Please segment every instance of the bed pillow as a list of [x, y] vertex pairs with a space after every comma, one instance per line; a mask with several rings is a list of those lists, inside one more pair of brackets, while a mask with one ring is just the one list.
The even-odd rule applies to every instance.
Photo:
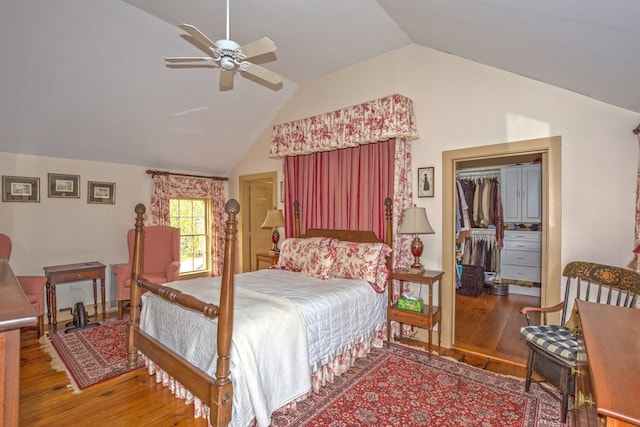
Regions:
[[323, 238], [312, 238], [306, 240], [315, 240], [306, 247], [304, 251], [299, 253], [299, 255], [303, 263], [301, 273], [313, 277], [324, 280], [330, 278], [330, 272], [335, 259], [335, 250], [332, 245], [334, 244], [335, 239], [321, 237]]
[[335, 259], [330, 272], [331, 276], [352, 279], [356, 279], [368, 281], [377, 292], [384, 292], [389, 274], [385, 258], [391, 255], [391, 248], [383, 243], [360, 243], [340, 241], [333, 242], [335, 255]]
[[[281, 245], [278, 262], [270, 268], [298, 272], [302, 272], [305, 267], [309, 262], [309, 257], [312, 253], [319, 254], [320, 248], [326, 247], [330, 247], [332, 239], [321, 237], [316, 237], [312, 238], [289, 238], [284, 240]], [[307, 275], [312, 270], [312, 266], [306, 266]]]

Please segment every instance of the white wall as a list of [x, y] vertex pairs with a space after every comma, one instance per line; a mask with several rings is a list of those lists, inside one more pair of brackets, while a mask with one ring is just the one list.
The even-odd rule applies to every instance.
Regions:
[[[126, 262], [128, 258], [126, 239], [127, 230], [133, 227], [135, 217], [134, 208], [137, 203], [143, 202], [148, 208], [151, 196], [152, 180], [143, 167], [108, 163], [82, 161], [5, 153], [0, 153], [0, 174], [10, 176], [40, 177], [40, 202], [0, 202], [0, 232], [9, 235], [12, 240], [11, 266], [16, 274], [31, 275], [42, 275], [44, 266], [96, 261], [107, 265], [107, 291], [110, 279], [109, 264]], [[80, 199], [49, 198], [47, 190], [48, 173], [80, 175]], [[112, 205], [87, 204], [87, 181], [116, 182], [116, 203]], [[58, 286], [58, 308], [68, 307], [82, 298], [82, 292], [72, 291], [71, 287], [83, 289], [85, 305], [93, 304], [91, 282], [78, 282], [74, 284]]]
[[[624, 266], [631, 260], [633, 246], [636, 174], [638, 163], [638, 141], [631, 131], [640, 121], [640, 115], [556, 87], [417, 45], [410, 45], [345, 69], [301, 87], [279, 113], [273, 123], [282, 123], [335, 110], [395, 93], [405, 95], [413, 100], [420, 138], [412, 143], [414, 195], [416, 191], [415, 175], [418, 167], [435, 166], [435, 198], [415, 198], [416, 205], [426, 207], [436, 234], [423, 236], [426, 249], [422, 262], [426, 267], [439, 268], [442, 264], [442, 222], [441, 165], [442, 151], [558, 135], [562, 137], [562, 266], [573, 259], [588, 260]], [[276, 170], [282, 180], [281, 160], [265, 160], [263, 156], [269, 152], [271, 130], [267, 129], [229, 177], [234, 183], [239, 175]], [[238, 197], [237, 187], [230, 187], [230, 197]]]

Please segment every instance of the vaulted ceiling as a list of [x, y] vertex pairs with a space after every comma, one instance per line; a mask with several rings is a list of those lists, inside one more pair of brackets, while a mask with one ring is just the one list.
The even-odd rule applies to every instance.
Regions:
[[227, 174], [299, 86], [322, 76], [413, 42], [567, 89], [627, 110], [640, 112], [640, 0], [448, 0], [230, 0], [230, 38], [242, 44], [267, 36], [277, 44], [276, 53], [255, 59], [257, 63], [283, 76], [283, 84], [273, 89], [236, 74], [233, 91], [218, 90], [219, 70], [208, 68], [171, 69], [164, 64], [167, 56], [202, 56], [202, 52], [182, 38], [179, 23], [193, 24], [214, 40], [225, 39], [225, 0], [0, 0], [0, 151]]

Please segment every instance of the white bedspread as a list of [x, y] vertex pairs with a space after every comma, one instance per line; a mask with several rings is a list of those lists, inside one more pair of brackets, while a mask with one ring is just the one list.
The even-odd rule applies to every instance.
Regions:
[[[311, 372], [357, 342], [361, 342], [383, 327], [385, 320], [385, 294], [377, 294], [367, 282], [344, 279], [321, 280], [282, 270], [261, 270], [256, 272], [237, 275], [235, 279], [235, 304], [231, 359], [231, 375], [234, 391], [232, 425], [245, 427], [255, 418], [259, 426], [269, 426], [271, 412], [309, 392]], [[209, 320], [197, 313], [179, 308], [150, 293], [145, 293], [142, 299], [141, 328], [174, 350], [190, 362], [211, 375], [215, 375], [217, 320]], [[220, 277], [174, 282], [168, 285], [205, 301], [218, 304]]]

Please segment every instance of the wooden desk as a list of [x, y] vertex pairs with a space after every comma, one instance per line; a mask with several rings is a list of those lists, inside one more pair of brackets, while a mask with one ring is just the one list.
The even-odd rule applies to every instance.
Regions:
[[20, 328], [37, 325], [37, 315], [16, 278], [6, 258], [0, 256], [0, 292], [2, 296], [0, 303], [0, 426], [18, 426], [19, 417], [20, 357]]
[[576, 300], [580, 324], [576, 388], [575, 416], [576, 426], [625, 426], [640, 425], [640, 406], [637, 401], [640, 384], [638, 373], [640, 361], [640, 310]]
[[279, 256], [280, 255], [272, 255], [268, 253], [257, 253], [256, 256], [256, 270], [260, 270], [260, 263], [263, 262], [268, 262], [270, 267], [274, 265], [278, 262]]
[[[416, 312], [397, 308], [397, 303], [393, 302], [392, 292], [388, 292], [387, 329], [389, 343], [391, 340], [391, 321], [395, 321], [401, 324], [405, 323], [424, 328], [429, 330], [428, 347], [429, 354], [431, 354], [432, 334], [434, 326], [441, 321], [441, 316], [440, 303], [434, 306], [433, 297], [433, 287], [434, 283], [438, 282], [438, 301], [440, 301], [442, 293], [442, 280], [443, 272], [426, 270], [421, 274], [411, 274], [407, 273], [406, 269], [394, 269], [390, 275], [390, 280], [400, 280], [400, 291], [404, 290], [404, 282], [410, 282], [422, 285], [428, 285], [428, 300], [424, 304], [422, 312]], [[438, 328], [438, 347], [441, 343], [441, 327]]]
[[106, 266], [96, 261], [73, 264], [44, 267], [45, 276], [47, 277], [46, 290], [46, 294], [48, 310], [47, 316], [49, 325], [53, 325], [53, 332], [57, 331], [57, 315], [56, 286], [60, 284], [93, 279], [94, 310], [96, 318], [98, 314], [97, 303], [97, 279], [100, 279], [101, 285], [101, 292], [102, 314], [104, 320], [106, 317], [105, 294], [105, 270]]

